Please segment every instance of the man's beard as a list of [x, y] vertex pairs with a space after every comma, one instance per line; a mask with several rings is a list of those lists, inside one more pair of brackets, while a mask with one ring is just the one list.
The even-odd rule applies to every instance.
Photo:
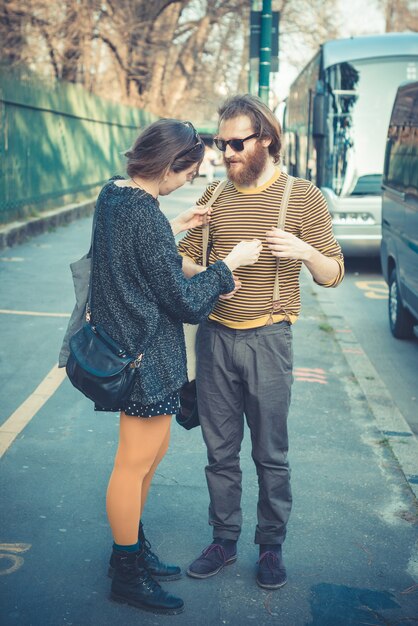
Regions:
[[[249, 186], [254, 185], [259, 178], [266, 166], [268, 158], [268, 152], [262, 145], [257, 142], [253, 151], [241, 161], [239, 157], [239, 153], [231, 159], [226, 159], [224, 156], [224, 162], [226, 167], [228, 178], [234, 183], [240, 186]], [[236, 160], [241, 164], [238, 167], [231, 165], [231, 161], [233, 161]]]

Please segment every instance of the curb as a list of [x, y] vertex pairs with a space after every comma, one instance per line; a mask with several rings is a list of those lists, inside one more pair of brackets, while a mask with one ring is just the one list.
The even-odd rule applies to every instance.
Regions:
[[16, 221], [1, 227], [0, 228], [0, 250], [20, 244], [26, 241], [30, 238], [47, 232], [49, 229], [68, 224], [82, 217], [88, 216], [93, 213], [96, 199], [80, 202], [44, 212], [41, 216], [22, 221]]
[[366, 398], [377, 427], [391, 448], [398, 462], [408, 484], [414, 495], [418, 500], [418, 440], [405, 419], [393, 401], [377, 371], [359, 343], [352, 328], [338, 307], [320, 287], [311, 282], [319, 305], [325, 315], [330, 321], [332, 326], [332, 319], [337, 318], [342, 321], [349, 333], [335, 333], [334, 336], [353, 374]]

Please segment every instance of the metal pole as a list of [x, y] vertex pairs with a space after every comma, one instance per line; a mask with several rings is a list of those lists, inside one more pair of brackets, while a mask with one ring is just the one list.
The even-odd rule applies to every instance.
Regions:
[[250, 14], [249, 31], [250, 35], [249, 48], [249, 56], [248, 60], [249, 64], [248, 81], [248, 93], [252, 94], [257, 92], [258, 81], [257, 78], [257, 73], [254, 67], [253, 61], [257, 60], [251, 58], [251, 39], [252, 35], [251, 26], [251, 16], [252, 12], [258, 10], [258, 0], [249, 0], [250, 8]]
[[263, 0], [263, 5], [261, 19], [260, 46], [259, 80], [259, 96], [267, 105], [269, 100], [270, 78], [271, 56], [272, 19], [272, 4], [271, 0]]

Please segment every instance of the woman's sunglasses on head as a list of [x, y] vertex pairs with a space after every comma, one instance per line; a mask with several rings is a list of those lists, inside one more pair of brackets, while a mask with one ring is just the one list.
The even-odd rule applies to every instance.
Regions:
[[218, 138], [214, 138], [214, 142], [217, 147], [221, 152], [225, 152], [228, 145], [236, 152], [240, 152], [244, 150], [244, 142], [255, 137], [259, 137], [259, 133], [254, 133], [243, 139], [235, 139], [225, 140]]
[[194, 134], [194, 138], [196, 143], [193, 146], [182, 151], [175, 157], [175, 161], [185, 156], [195, 150], [195, 149], [203, 147], [203, 143], [198, 134], [196, 130], [191, 122], [181, 122], [192, 130]]

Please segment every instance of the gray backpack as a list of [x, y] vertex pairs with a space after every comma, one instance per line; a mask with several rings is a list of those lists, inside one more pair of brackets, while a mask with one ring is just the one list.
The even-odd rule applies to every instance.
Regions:
[[91, 262], [92, 248], [96, 219], [96, 211], [93, 219], [91, 243], [88, 253], [75, 262], [70, 265], [73, 280], [76, 302], [75, 306], [71, 315], [59, 354], [58, 367], [65, 367], [70, 353], [69, 343], [71, 338], [83, 325], [85, 321], [89, 292], [89, 286], [91, 270]]

